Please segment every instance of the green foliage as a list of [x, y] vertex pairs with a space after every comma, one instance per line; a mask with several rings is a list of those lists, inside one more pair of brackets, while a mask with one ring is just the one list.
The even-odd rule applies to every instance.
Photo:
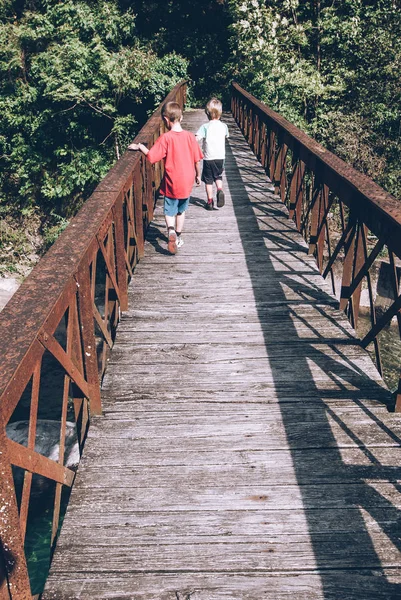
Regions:
[[153, 63], [152, 72], [147, 85], [149, 91], [155, 100], [155, 104], [160, 104], [167, 95], [173, 86], [186, 76], [187, 62], [183, 57], [173, 52], [156, 59]]
[[69, 224], [69, 220], [53, 212], [52, 212], [49, 219], [47, 219], [44, 227], [43, 228], [43, 246], [42, 251], [44, 252], [55, 242], [58, 237], [64, 230]]
[[336, 69], [329, 68], [326, 73], [322, 66], [322, 40], [316, 36], [322, 27], [322, 15], [317, 15], [314, 9], [314, 2], [301, 3], [295, 0], [264, 2], [260, 0], [229, 0], [230, 11], [233, 17], [231, 42], [233, 50], [232, 72], [234, 77], [244, 83], [256, 95], [297, 125], [306, 129], [316, 116], [321, 100], [330, 102], [332, 98], [343, 91], [344, 85], [341, 73]]
[[40, 226], [40, 222], [34, 207], [24, 207], [18, 215], [13, 216], [8, 213], [6, 206], [0, 206], [0, 276], [10, 273], [24, 275], [31, 269], [32, 265], [38, 258], [38, 250], [41, 243], [41, 239], [37, 232]]
[[305, 3], [298, 0], [228, 0], [230, 23], [232, 56], [227, 69], [230, 75], [256, 96], [322, 142], [334, 152], [373, 178], [394, 195], [401, 197], [401, 144], [400, 140], [401, 122], [401, 39], [400, 0], [365, 1], [359, 0], [311, 0]]
[[2, 203], [21, 207], [38, 205], [48, 214], [72, 215], [108, 170], [118, 154], [135, 135], [140, 125], [173, 85], [186, 75], [187, 62], [174, 53], [159, 59], [149, 45], [139, 41], [136, 34], [135, 18], [130, 8], [121, 13], [116, 2], [103, 0], [58, 2], [54, 0], [43, 0], [33, 3], [26, 3], [17, 15], [21, 2], [8, 2], [0, 23], [0, 110], [2, 114], [0, 129], [0, 190]]
[[119, 0], [122, 8], [128, 6], [132, 7], [137, 17], [138, 32], [142, 40], [150, 43], [158, 55], [165, 55], [174, 52], [185, 58], [189, 62], [188, 73], [193, 83], [193, 94], [198, 104], [203, 105], [214, 94], [221, 94], [227, 87], [227, 73], [226, 64], [229, 58], [230, 50], [228, 46], [229, 26], [230, 19], [225, 0], [212, 0], [208, 2], [201, 0], [167, 0], [162, 4], [153, 0]]

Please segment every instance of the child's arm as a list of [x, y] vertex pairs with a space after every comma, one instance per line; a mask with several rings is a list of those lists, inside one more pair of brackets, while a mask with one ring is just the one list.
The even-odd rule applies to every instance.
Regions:
[[204, 139], [206, 134], [206, 129], [204, 123], [198, 130], [195, 135], [195, 137], [198, 142]]
[[196, 175], [195, 177], [196, 185], [198, 185], [199, 186], [201, 182], [200, 175], [200, 161], [197, 161], [195, 164], [195, 171]]
[[149, 150], [144, 144], [140, 143], [139, 144], [131, 143], [128, 147], [129, 150], [140, 151], [141, 151], [146, 157], [149, 152]]

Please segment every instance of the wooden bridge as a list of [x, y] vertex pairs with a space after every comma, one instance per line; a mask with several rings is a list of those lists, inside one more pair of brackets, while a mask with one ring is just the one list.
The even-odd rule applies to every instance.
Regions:
[[[3, 553], [1, 598], [32, 598], [23, 546], [38, 475], [54, 482], [51, 545], [56, 541], [64, 490], [73, 483], [74, 471], [65, 464], [66, 422], [75, 418], [83, 452], [42, 599], [233, 600], [401, 599], [401, 423], [400, 418], [401, 386], [392, 395], [381, 380], [379, 334], [392, 318], [401, 319], [396, 265], [401, 255], [401, 212], [397, 201], [235, 85], [231, 112], [223, 116], [230, 129], [226, 166], [226, 205], [219, 211], [206, 211], [204, 189], [194, 187], [183, 237], [186, 242], [175, 257], [168, 254], [160, 201], [153, 207], [162, 173], [137, 154], [125, 154], [3, 312], [0, 329], [2, 347], [0, 460], [1, 488], [0, 530]], [[35, 436], [41, 415], [41, 389], [59, 368], [60, 451], [57, 462], [35, 452]], [[383, 250], [393, 271], [394, 301], [377, 320], [370, 269]], [[371, 329], [362, 342], [355, 337], [358, 309], [363, 284], [371, 300]], [[29, 426], [25, 447], [7, 438], [6, 425], [20, 417], [25, 402]], [[157, 112], [137, 138], [150, 144], [162, 132]], [[204, 120], [203, 110], [186, 111], [184, 126], [194, 132]], [[169, 97], [185, 102], [185, 82], [174, 89]], [[342, 269], [341, 290], [333, 290], [333, 269]], [[10, 464], [24, 472], [23, 484], [13, 479]], [[364, 346], [374, 346], [377, 367]], [[52, 369], [45, 369], [47, 359], [55, 361]], [[98, 373], [103, 380], [100, 396]]]

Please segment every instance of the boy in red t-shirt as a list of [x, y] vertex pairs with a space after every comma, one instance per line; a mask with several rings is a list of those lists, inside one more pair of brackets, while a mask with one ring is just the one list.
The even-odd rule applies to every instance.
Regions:
[[204, 157], [193, 133], [183, 130], [181, 126], [182, 112], [180, 105], [175, 102], [168, 102], [162, 108], [162, 117], [169, 131], [158, 138], [150, 150], [142, 144], [130, 144], [127, 149], [134, 150], [140, 150], [152, 164], [164, 159], [165, 171], [160, 190], [164, 197], [164, 212], [168, 233], [168, 249], [171, 254], [175, 254], [184, 243], [181, 235], [185, 219], [185, 213], [189, 204], [189, 198], [193, 185], [195, 172], [196, 185], [200, 185], [200, 166], [199, 161]]

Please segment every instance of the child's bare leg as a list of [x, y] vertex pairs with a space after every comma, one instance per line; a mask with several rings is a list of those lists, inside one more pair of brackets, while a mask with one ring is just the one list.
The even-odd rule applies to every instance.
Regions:
[[178, 213], [176, 219], [176, 229], [177, 235], [180, 235], [183, 229], [184, 224], [185, 220], [185, 211], [182, 213]]
[[174, 216], [165, 215], [165, 219], [167, 228], [170, 229], [172, 229], [171, 228], [175, 230], [175, 227], [176, 217]]
[[219, 208], [223, 207], [225, 203], [225, 199], [223, 190], [222, 188], [223, 184], [221, 179], [218, 179], [215, 181], [217, 189], [217, 195], [216, 193], [217, 199], [217, 207]]
[[209, 210], [213, 210], [213, 184], [206, 184], [205, 182], [205, 186], [207, 198], [207, 202], [206, 209]]

